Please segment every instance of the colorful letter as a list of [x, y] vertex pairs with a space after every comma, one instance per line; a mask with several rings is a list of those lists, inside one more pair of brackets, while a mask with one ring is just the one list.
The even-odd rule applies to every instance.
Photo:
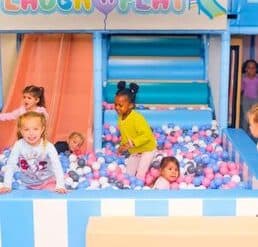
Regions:
[[66, 11], [70, 10], [72, 7], [72, 0], [58, 0], [58, 6], [59, 6], [61, 10]]
[[142, 0], [136, 0], [136, 9], [138, 10], [145, 11], [150, 9], [150, 6], [146, 5], [147, 4], [142, 3]]
[[29, 9], [29, 4], [32, 10], [36, 10], [38, 7], [38, 1], [36, 0], [22, 0], [21, 3], [21, 8], [25, 11]]
[[134, 2], [134, 0], [120, 0], [119, 3], [119, 9], [123, 12], [127, 12], [128, 10], [128, 6], [129, 4], [133, 4]]
[[165, 9], [163, 10], [167, 10], [169, 7], [169, 0], [153, 0], [152, 4], [152, 8], [156, 10], [160, 8]]
[[6, 11], [15, 12], [19, 10], [19, 8], [16, 4], [12, 3], [12, 0], [5, 0], [4, 3], [4, 8]]
[[39, 0], [40, 9], [44, 11], [49, 11], [49, 12], [55, 8], [56, 6], [56, 1], [54, 0]]
[[91, 0], [74, 0], [74, 9], [78, 11], [83, 7], [81, 6], [83, 6], [85, 10], [90, 10], [92, 5], [91, 2]]

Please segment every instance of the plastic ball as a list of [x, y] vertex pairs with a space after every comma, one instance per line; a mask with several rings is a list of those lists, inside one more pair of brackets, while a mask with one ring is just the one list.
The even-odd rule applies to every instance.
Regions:
[[72, 170], [68, 172], [68, 174], [72, 179], [74, 182], [78, 182], [79, 180], [79, 175], [74, 171]]
[[83, 158], [79, 158], [78, 161], [78, 166], [80, 167], [84, 167], [86, 164], [85, 160]]

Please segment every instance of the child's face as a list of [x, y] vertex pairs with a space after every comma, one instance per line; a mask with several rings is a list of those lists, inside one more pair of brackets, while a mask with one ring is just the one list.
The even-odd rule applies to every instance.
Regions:
[[255, 63], [251, 62], [249, 62], [246, 67], [246, 74], [250, 77], [254, 77], [256, 74], [256, 67]]
[[252, 135], [256, 138], [258, 138], [258, 123], [256, 122], [254, 122], [254, 117], [255, 116], [251, 115], [249, 117], [249, 128]]
[[71, 137], [68, 141], [69, 148], [72, 152], [77, 151], [81, 148], [82, 144], [82, 139], [78, 136], [75, 136]]
[[36, 107], [39, 101], [39, 98], [38, 97], [34, 97], [31, 93], [25, 93], [24, 92], [23, 97], [24, 106], [27, 111], [29, 110], [33, 110], [34, 108], [35, 107]]
[[41, 120], [39, 117], [35, 117], [31, 118], [27, 118], [22, 120], [21, 126], [20, 130], [19, 130], [24, 140], [29, 144], [33, 146], [35, 146], [39, 144], [40, 143], [42, 134], [43, 134], [44, 128], [42, 125]]
[[168, 162], [166, 166], [161, 170], [161, 176], [165, 178], [167, 181], [172, 182], [176, 181], [179, 175], [179, 171], [177, 165], [173, 162], [169, 161], [171, 162]]
[[123, 95], [119, 95], [115, 97], [115, 109], [118, 115], [122, 117], [123, 118], [125, 118], [130, 112], [133, 108], [133, 104], [129, 102], [128, 97]]

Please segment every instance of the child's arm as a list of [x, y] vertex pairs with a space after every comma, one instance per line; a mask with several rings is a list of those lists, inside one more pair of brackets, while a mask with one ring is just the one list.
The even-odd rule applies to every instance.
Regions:
[[20, 146], [18, 142], [16, 142], [12, 150], [7, 162], [6, 166], [6, 170], [4, 178], [4, 186], [0, 189], [0, 193], [6, 193], [11, 191], [12, 189], [12, 184], [13, 174], [15, 169], [18, 162], [19, 152]]
[[56, 192], [61, 193], [65, 193], [68, 191], [65, 189], [64, 180], [64, 175], [61, 163], [59, 159], [58, 154], [53, 144], [52, 143], [48, 143], [48, 152], [51, 162], [53, 171], [55, 175], [56, 181]]
[[23, 111], [23, 108], [19, 108], [11, 112], [7, 113], [0, 113], [0, 121], [4, 121], [13, 120], [17, 119], [20, 115], [24, 113], [26, 111]]

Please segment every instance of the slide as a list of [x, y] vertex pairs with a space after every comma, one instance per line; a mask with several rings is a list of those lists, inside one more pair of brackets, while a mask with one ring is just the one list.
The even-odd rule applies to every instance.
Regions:
[[210, 19], [212, 19], [217, 16], [221, 15], [226, 14], [226, 9], [220, 4], [215, 0], [199, 0], [198, 2], [200, 11], [204, 12]]
[[[8, 98], [3, 108], [3, 112], [9, 112], [18, 107], [22, 104], [22, 91], [25, 86], [32, 84], [39, 86], [43, 86], [45, 90], [46, 107], [49, 114], [48, 125], [48, 138], [51, 142], [55, 142], [59, 140], [65, 140], [71, 131], [78, 131], [84, 134], [86, 138], [84, 149], [91, 150], [93, 141], [92, 133], [93, 127], [93, 51], [92, 36], [88, 34], [29, 34], [24, 36], [13, 81], [10, 87]], [[0, 150], [11, 146], [16, 139], [16, 125], [15, 121], [7, 121], [5, 122], [0, 122]]]

